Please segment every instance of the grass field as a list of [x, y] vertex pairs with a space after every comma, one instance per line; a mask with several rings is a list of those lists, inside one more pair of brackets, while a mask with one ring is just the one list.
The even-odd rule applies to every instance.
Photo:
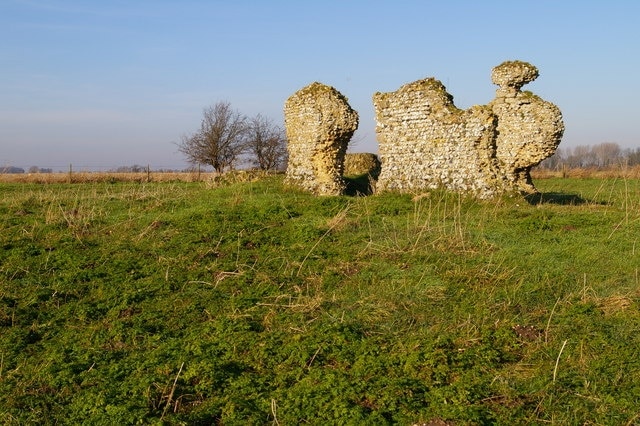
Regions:
[[53, 424], [326, 425], [330, 424], [377, 425], [576, 424], [631, 425], [640, 423], [640, 180], [616, 178], [553, 178], [536, 180], [541, 196], [480, 201], [438, 191], [412, 195], [383, 194], [366, 197], [316, 197], [283, 186], [280, 175], [219, 185], [211, 182], [121, 182], [109, 180], [83, 183], [0, 183], [0, 424]]

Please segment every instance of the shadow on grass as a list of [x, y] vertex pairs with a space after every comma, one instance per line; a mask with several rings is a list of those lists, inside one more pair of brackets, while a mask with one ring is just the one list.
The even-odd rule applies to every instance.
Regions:
[[544, 204], [572, 205], [595, 204], [603, 205], [607, 203], [603, 202], [597, 202], [593, 200], [587, 200], [576, 194], [570, 194], [555, 192], [541, 192], [543, 193], [528, 194], [524, 196], [525, 200], [531, 205]]
[[[545, 204], [568, 205], [583, 205], [587, 204], [598, 205], [605, 205], [609, 203], [602, 201], [588, 200], [576, 194], [570, 194], [558, 192], [539, 192], [541, 193], [529, 194], [524, 195], [524, 199], [531, 205]], [[375, 190], [375, 178], [365, 173], [364, 175], [344, 177], [346, 185], [345, 195], [350, 196], [369, 196], [374, 194]]]
[[359, 176], [343, 177], [346, 185], [345, 195], [352, 196], [368, 196], [374, 193], [375, 180], [368, 174], [364, 174]]

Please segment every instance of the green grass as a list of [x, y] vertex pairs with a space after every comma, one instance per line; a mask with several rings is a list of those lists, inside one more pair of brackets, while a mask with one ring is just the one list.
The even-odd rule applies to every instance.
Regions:
[[385, 194], [363, 197], [317, 197], [284, 187], [279, 176], [216, 187], [201, 183], [0, 184], [0, 424], [222, 424], [226, 425], [299, 424], [407, 425], [439, 419], [450, 424], [635, 424], [640, 422], [640, 181], [632, 180], [546, 179], [535, 183], [542, 192], [538, 197], [479, 201], [437, 191], [417, 196]]

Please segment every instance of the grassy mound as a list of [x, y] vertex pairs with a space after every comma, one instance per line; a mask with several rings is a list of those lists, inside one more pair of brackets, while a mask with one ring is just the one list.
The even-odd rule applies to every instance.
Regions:
[[640, 183], [636, 180], [545, 179], [535, 183], [543, 193], [536, 197], [482, 202], [447, 193], [319, 198], [284, 187], [279, 176], [215, 187], [203, 182], [49, 184], [0, 184], [0, 421], [4, 424], [283, 424], [411, 424], [438, 421], [442, 424], [634, 424], [640, 404], [640, 254]]

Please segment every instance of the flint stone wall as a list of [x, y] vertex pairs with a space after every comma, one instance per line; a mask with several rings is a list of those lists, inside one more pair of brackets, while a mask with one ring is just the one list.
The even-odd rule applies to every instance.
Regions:
[[483, 198], [491, 197], [506, 185], [499, 169], [495, 145], [497, 126], [496, 117], [488, 106], [475, 106], [467, 110], [459, 110], [453, 103], [453, 99], [439, 80], [429, 78], [402, 86], [398, 91], [390, 93], [376, 93], [373, 97], [377, 123], [376, 127], [382, 170], [376, 187], [377, 191], [389, 191], [412, 192], [443, 187], [455, 191], [472, 193]]
[[379, 158], [374, 153], [347, 153], [345, 157], [344, 166], [344, 176], [355, 176], [368, 175], [375, 179], [379, 177], [381, 170], [381, 164]]
[[284, 110], [285, 125], [288, 142], [288, 163], [285, 181], [320, 195], [339, 195], [343, 193], [346, 186], [343, 179], [344, 160], [348, 144], [358, 125], [358, 114], [349, 105], [346, 97], [332, 87], [316, 82], [303, 88], [287, 99]]
[[560, 109], [529, 92], [521, 92], [519, 88], [538, 77], [538, 70], [526, 62], [508, 61], [492, 69], [492, 81], [500, 86], [493, 101], [488, 106], [476, 106], [464, 111], [455, 107], [452, 97], [438, 80], [429, 78], [402, 86], [398, 91], [389, 93], [376, 93], [373, 97], [377, 123], [376, 127], [382, 170], [377, 186], [378, 191], [392, 190], [409, 192], [442, 187], [453, 191], [470, 193], [484, 199], [510, 191], [535, 192], [530, 176], [531, 168], [554, 153], [561, 139], [564, 129]]

